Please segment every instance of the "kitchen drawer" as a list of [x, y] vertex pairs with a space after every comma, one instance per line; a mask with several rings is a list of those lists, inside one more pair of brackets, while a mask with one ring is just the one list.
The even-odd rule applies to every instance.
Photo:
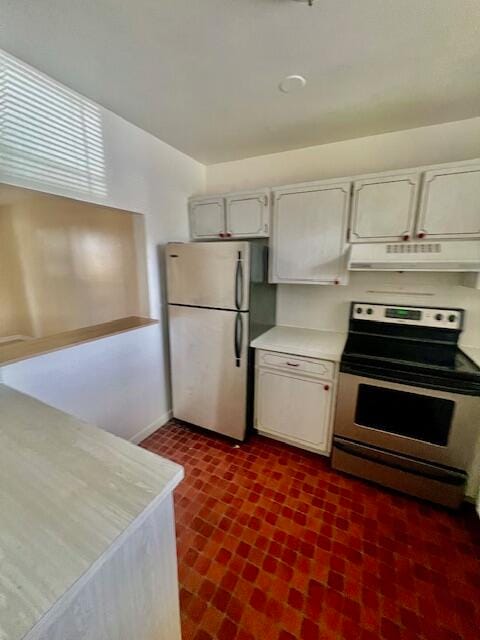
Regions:
[[301, 373], [318, 378], [333, 380], [335, 373], [335, 364], [331, 361], [315, 359], [286, 354], [263, 350], [257, 350], [256, 362], [258, 367], [265, 367], [272, 368], [299, 374]]

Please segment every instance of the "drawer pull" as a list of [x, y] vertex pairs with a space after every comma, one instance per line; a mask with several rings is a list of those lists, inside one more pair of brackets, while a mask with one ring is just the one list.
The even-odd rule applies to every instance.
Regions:
[[324, 386], [324, 390], [327, 391], [330, 389], [330, 385], [326, 384]]
[[289, 366], [294, 367], [298, 367], [299, 365], [299, 363], [292, 363], [287, 361], [286, 364]]

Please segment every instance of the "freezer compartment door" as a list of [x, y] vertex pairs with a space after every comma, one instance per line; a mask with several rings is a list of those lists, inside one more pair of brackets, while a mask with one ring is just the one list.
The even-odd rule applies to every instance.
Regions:
[[168, 243], [166, 253], [168, 300], [170, 304], [186, 305], [220, 309], [249, 310], [250, 252], [250, 247], [247, 242], [189, 243]]
[[248, 331], [248, 313], [177, 306], [169, 305], [169, 315], [172, 381], [173, 413], [176, 418], [226, 435], [239, 440], [244, 440], [246, 424]]

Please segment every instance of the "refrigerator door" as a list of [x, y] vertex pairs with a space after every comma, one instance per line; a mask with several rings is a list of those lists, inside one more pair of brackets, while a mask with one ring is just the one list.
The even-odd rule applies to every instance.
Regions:
[[168, 300], [169, 304], [176, 304], [220, 309], [249, 310], [250, 250], [249, 242], [205, 242], [203, 243], [168, 243], [166, 252]]
[[231, 311], [169, 305], [170, 344], [171, 354], [173, 408], [174, 417], [229, 436], [239, 440], [244, 440], [246, 424], [247, 368], [248, 334], [248, 313]]

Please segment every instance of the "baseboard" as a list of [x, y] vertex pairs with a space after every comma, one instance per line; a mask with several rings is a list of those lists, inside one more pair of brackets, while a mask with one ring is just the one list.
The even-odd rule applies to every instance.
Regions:
[[150, 424], [130, 438], [130, 442], [134, 444], [138, 444], [150, 435], [163, 426], [172, 418], [173, 414], [172, 410], [170, 410]]

